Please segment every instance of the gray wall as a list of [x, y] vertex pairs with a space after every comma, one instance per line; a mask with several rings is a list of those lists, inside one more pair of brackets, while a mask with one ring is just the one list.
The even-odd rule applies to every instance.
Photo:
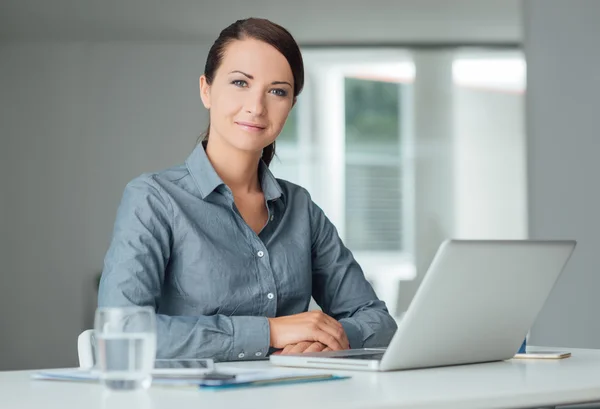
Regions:
[[5, 242], [0, 248], [0, 369], [77, 365], [76, 338], [80, 331], [91, 326], [90, 320], [95, 304], [94, 276], [100, 271], [112, 230], [116, 208], [126, 182], [144, 171], [157, 170], [183, 161], [193, 148], [197, 137], [206, 123], [206, 115], [198, 97], [198, 77], [202, 73], [207, 47], [200, 45], [126, 43], [20, 43], [0, 45], [0, 65], [2, 161], [0, 204], [0, 236]]
[[600, 37], [600, 2], [593, 0], [534, 0], [525, 2], [525, 49], [528, 66], [528, 90], [526, 108], [528, 143], [530, 236], [534, 238], [573, 238], [578, 240], [578, 247], [559, 281], [532, 331], [532, 343], [547, 345], [600, 348], [600, 323], [597, 317], [600, 310], [599, 288], [600, 240], [600, 192], [598, 186], [600, 143], [599, 125], [600, 101], [600, 55], [597, 50]]
[[112, 41], [116, 40], [167, 41], [177, 42], [214, 40], [217, 33], [237, 19], [252, 16], [268, 18], [286, 27], [303, 44], [341, 43], [362, 44], [398, 42], [432, 42], [437, 43], [460, 42], [517, 42], [521, 39], [520, 0], [327, 0], [255, 0], [249, 1], [229, 0], [207, 1], [174, 0], [168, 1], [124, 0], [79, 1], [75, 8], [73, 0], [1, 0], [0, 5], [0, 39], [77, 41]]

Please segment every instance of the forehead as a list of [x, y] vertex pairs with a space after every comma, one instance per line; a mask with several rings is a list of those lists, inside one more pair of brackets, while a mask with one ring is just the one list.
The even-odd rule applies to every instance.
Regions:
[[284, 56], [276, 49], [272, 46], [264, 42], [254, 39], [235, 40], [226, 46], [222, 62], [219, 70], [227, 74], [236, 69], [252, 76], [257, 80], [272, 81], [286, 81], [293, 83], [293, 75], [289, 64]]

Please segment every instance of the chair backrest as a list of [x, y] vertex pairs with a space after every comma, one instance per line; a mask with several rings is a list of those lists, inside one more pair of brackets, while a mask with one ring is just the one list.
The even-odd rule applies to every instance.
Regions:
[[78, 337], [77, 346], [78, 352], [79, 364], [80, 368], [85, 369], [89, 369], [93, 368], [95, 362], [94, 355], [94, 330], [89, 329], [82, 332]]

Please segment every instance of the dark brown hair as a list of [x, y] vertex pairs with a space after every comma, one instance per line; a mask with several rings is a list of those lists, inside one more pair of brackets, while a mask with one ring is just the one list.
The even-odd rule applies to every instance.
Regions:
[[[301, 53], [298, 45], [290, 33], [284, 28], [266, 19], [254, 18], [239, 20], [222, 30], [219, 36], [209, 51], [205, 66], [204, 72], [208, 85], [212, 84], [217, 70], [221, 64], [227, 45], [236, 40], [251, 38], [262, 41], [274, 47], [286, 58], [292, 70], [294, 82], [294, 99], [300, 94], [304, 84], [304, 67]], [[275, 155], [275, 141], [263, 149], [262, 159], [268, 166]], [[205, 148], [209, 137], [210, 122], [209, 127], [205, 133], [200, 137]]]

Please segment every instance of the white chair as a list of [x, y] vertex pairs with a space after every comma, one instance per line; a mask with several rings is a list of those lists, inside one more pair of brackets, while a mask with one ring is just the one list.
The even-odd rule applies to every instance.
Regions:
[[79, 364], [80, 368], [85, 369], [89, 369], [93, 368], [94, 364], [94, 330], [89, 329], [82, 332], [78, 337], [77, 345], [78, 353]]

